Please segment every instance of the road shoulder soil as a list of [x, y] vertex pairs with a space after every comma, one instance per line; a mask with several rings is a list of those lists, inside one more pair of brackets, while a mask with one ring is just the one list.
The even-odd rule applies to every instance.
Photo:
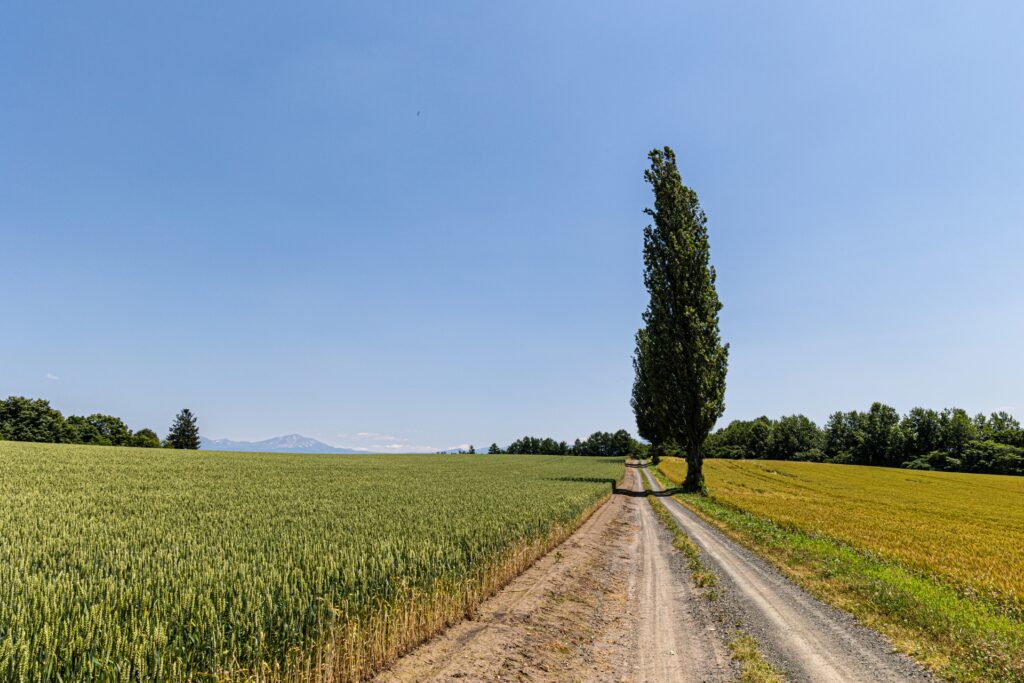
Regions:
[[457, 624], [405, 657], [376, 679], [381, 682], [445, 681], [588, 680], [621, 680], [636, 647], [637, 632], [628, 626], [635, 620], [635, 608], [627, 601], [632, 551], [619, 542], [635, 533], [622, 496], [613, 496], [582, 525], [576, 532], [483, 605], [473, 619]]

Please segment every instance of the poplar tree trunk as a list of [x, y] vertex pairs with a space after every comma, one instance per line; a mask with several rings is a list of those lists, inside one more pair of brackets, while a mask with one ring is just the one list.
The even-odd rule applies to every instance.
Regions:
[[703, 448], [701, 447], [687, 453], [687, 473], [682, 485], [683, 491], [693, 493], [706, 493], [706, 487], [703, 474]]

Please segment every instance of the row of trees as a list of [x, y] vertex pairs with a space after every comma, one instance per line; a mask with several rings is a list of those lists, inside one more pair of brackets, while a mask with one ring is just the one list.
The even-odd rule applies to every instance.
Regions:
[[636, 440], [624, 428], [613, 433], [597, 431], [584, 440], [577, 439], [571, 445], [564, 441], [558, 441], [554, 439], [525, 436], [513, 442], [504, 450], [495, 443], [490, 446], [488, 453], [569, 455], [586, 456], [640, 456], [645, 450], [645, 446]]
[[764, 417], [746, 421], [737, 420], [709, 436], [706, 447], [707, 457], [787, 459], [953, 471], [998, 473], [1024, 475], [1024, 430], [1014, 417], [1005, 412], [971, 416], [961, 408], [949, 408], [939, 411], [917, 407], [901, 417], [893, 407], [875, 402], [868, 411], [833, 412], [822, 429], [804, 415], [785, 416], [775, 420]]
[[674, 152], [667, 147], [649, 152], [650, 166], [644, 177], [654, 190], [654, 209], [644, 209], [653, 222], [644, 229], [644, 283], [651, 297], [643, 316], [644, 326], [637, 332], [634, 359], [635, 378], [631, 400], [640, 436], [649, 441], [654, 462], [669, 449], [678, 449], [687, 458], [687, 473], [682, 489], [701, 493], [705, 489], [702, 468], [705, 440], [723, 411], [729, 345], [722, 343], [719, 332], [719, 312], [722, 307], [715, 286], [716, 270], [711, 266], [707, 219], [695, 192], [682, 183]]
[[166, 440], [162, 442], [155, 431], [146, 427], [133, 432], [120, 418], [97, 413], [87, 416], [72, 415], [65, 418], [59, 410], [52, 408], [47, 400], [12, 396], [0, 402], [0, 440], [156, 448], [162, 447], [189, 449], [197, 449], [201, 446], [195, 416], [186, 408], [175, 418]]

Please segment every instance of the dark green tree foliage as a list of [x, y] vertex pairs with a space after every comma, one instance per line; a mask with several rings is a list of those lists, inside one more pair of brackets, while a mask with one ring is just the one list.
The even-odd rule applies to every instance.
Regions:
[[41, 399], [31, 399], [24, 397], [12, 396], [0, 403], [0, 439], [15, 441], [42, 442], [60, 443], [65, 441], [65, 432], [64, 419], [61, 413], [50, 406], [48, 401]]
[[97, 428], [88, 421], [86, 417], [73, 415], [66, 418], [64, 425], [64, 432], [63, 442], [68, 443], [99, 445], [112, 445], [102, 437]]
[[976, 434], [975, 424], [964, 409], [945, 409], [940, 415], [940, 421], [944, 438], [943, 444], [953, 457], [961, 457], [969, 442], [975, 438]]
[[961, 455], [959, 465], [954, 468], [960, 471], [1024, 475], [1024, 448], [1017, 447], [992, 441], [983, 441], [978, 440], [968, 442]]
[[688, 463], [687, 476], [682, 485], [687, 491], [704, 491], [702, 466], [705, 440], [723, 411], [728, 349], [720, 340], [718, 317], [721, 306], [715, 286], [715, 269], [711, 266], [706, 216], [694, 191], [682, 183], [673, 150], [666, 147], [649, 153], [651, 165], [644, 175], [654, 192], [654, 208], [644, 210], [654, 221], [644, 231], [644, 281], [651, 298], [643, 316], [645, 333], [637, 335], [637, 350], [633, 361], [639, 372], [639, 397], [634, 387], [634, 410], [639, 405], [638, 424], [643, 421], [645, 432], [661, 440], [671, 440], [684, 452]]
[[900, 421], [899, 415], [895, 409], [876, 401], [862, 420], [863, 438], [860, 444], [859, 462], [870, 465], [886, 465], [890, 466], [899, 465], [902, 461], [903, 449], [903, 436], [898, 426]]
[[161, 444], [158, 436], [152, 429], [144, 428], [134, 433], [132, 446], [133, 445], [137, 447], [154, 448], [159, 448]]
[[822, 433], [814, 422], [802, 415], [784, 416], [775, 422], [764, 416], [748, 421], [736, 420], [709, 436], [706, 445], [706, 456], [711, 457], [739, 459], [755, 458], [821, 460]]
[[914, 408], [901, 418], [893, 407], [875, 402], [867, 412], [834, 412], [821, 430], [803, 415], [784, 417], [776, 421], [763, 417], [748, 421], [736, 420], [708, 437], [706, 451], [708, 457], [731, 458], [765, 458], [789, 460], [803, 460], [935, 470], [1024, 475], [1024, 432], [1016, 419], [1004, 412], [970, 417], [963, 409], [949, 408], [940, 412], [922, 408]]
[[188, 408], [185, 408], [177, 415], [168, 435], [167, 440], [167, 444], [170, 448], [197, 450], [200, 448], [200, 441], [196, 418]]
[[754, 420], [750, 427], [750, 433], [748, 445], [749, 452], [762, 453], [769, 452], [771, 443], [773, 423], [766, 417], [762, 417]]
[[654, 464], [658, 463], [668, 440], [662, 429], [666, 422], [665, 416], [657, 413], [660, 404], [655, 400], [655, 372], [653, 352], [651, 348], [649, 334], [647, 328], [642, 328], [635, 334], [636, 349], [633, 360], [635, 376], [632, 392], [631, 403], [635, 417], [639, 436], [650, 443], [649, 453]]
[[[981, 415], [983, 422], [979, 428], [982, 432], [981, 438], [994, 440], [998, 442], [1003, 437], [1010, 435], [1019, 435], [1021, 431], [1021, 424], [1015, 418], [1004, 411], [1000, 411], [991, 414], [987, 421]], [[1015, 445], [1024, 445], [1021, 442]]]
[[99, 445], [159, 447], [159, 440], [153, 430], [143, 429], [134, 435], [120, 418], [96, 413], [87, 417], [71, 415], [66, 418], [57, 410], [52, 408], [46, 400], [12, 396], [0, 402], [0, 440]]
[[931, 452], [942, 448], [943, 429], [938, 412], [934, 410], [915, 407], [901, 420], [900, 428], [904, 438], [904, 456]]
[[[576, 440], [572, 447], [564, 441], [557, 441], [551, 438], [523, 437], [510, 444], [503, 452], [511, 454], [536, 454], [627, 457], [640, 455], [644, 449], [643, 445], [633, 439], [627, 431], [621, 429], [616, 432], [595, 432], [585, 440]], [[495, 444], [491, 449], [498, 449]]]
[[1024, 448], [1024, 430], [1022, 430], [1021, 425], [1015, 418], [1004, 411], [992, 413], [987, 421], [979, 438], [993, 441], [997, 443]]
[[132, 432], [120, 418], [99, 414], [94, 414], [87, 417], [75, 416], [69, 416], [66, 421], [66, 442], [73, 443], [100, 445], [129, 446], [135, 445]]
[[575, 443], [572, 450], [574, 455], [597, 456], [635, 456], [640, 454], [642, 448], [638, 442], [634, 440], [626, 430], [620, 429], [614, 433], [604, 432], [596, 432], [583, 441]]
[[805, 416], [801, 415], [783, 416], [773, 423], [762, 417], [756, 423], [755, 428], [759, 439], [767, 437], [768, 446], [767, 451], [773, 459], [820, 460], [821, 433], [816, 424]]
[[492, 443], [488, 450], [489, 455], [490, 454], [499, 454], [502, 452], [500, 448], [496, 443]]
[[852, 462], [853, 453], [857, 450], [858, 445], [859, 421], [860, 414], [855, 411], [847, 413], [838, 411], [830, 415], [824, 429], [823, 442], [823, 452], [831, 461], [839, 463], [846, 461]]
[[505, 450], [506, 453], [513, 454], [538, 454], [561, 455], [569, 453], [570, 449], [568, 445], [565, 441], [556, 441], [550, 438], [541, 438], [525, 436], [511, 443]]

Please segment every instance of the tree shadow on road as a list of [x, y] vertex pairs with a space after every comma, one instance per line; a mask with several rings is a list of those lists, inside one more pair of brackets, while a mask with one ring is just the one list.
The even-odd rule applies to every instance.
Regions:
[[[617, 486], [616, 479], [589, 477], [554, 477], [546, 479], [552, 481], [556, 481], [586, 483], [601, 483], [609, 485], [611, 492], [615, 495], [621, 495], [635, 497], [643, 497], [648, 495], [652, 495], [656, 497], [669, 497], [683, 492], [682, 488], [676, 487], [659, 491], [637, 491]], [[638, 467], [627, 463], [626, 467]]]
[[657, 497], [668, 497], [684, 492], [681, 488], [677, 487], [660, 491], [636, 491], [619, 487], [613, 487], [613, 494], [618, 495], [622, 495], [634, 497], [644, 497], [650, 495]]

